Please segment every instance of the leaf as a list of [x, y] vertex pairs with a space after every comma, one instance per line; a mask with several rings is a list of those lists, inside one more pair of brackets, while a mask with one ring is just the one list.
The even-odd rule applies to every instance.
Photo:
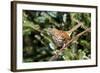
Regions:
[[64, 14], [63, 17], [63, 22], [66, 23], [67, 21], [66, 22], [67, 18], [67, 14]]
[[23, 31], [23, 35], [30, 35], [32, 30], [30, 29], [24, 29]]
[[78, 49], [78, 53], [77, 58], [80, 60], [85, 58], [86, 57], [86, 53], [80, 49], [79, 51]]
[[57, 12], [56, 11], [54, 12], [49, 11], [51, 12], [47, 12], [50, 16], [56, 18], [57, 16]]
[[26, 28], [30, 28], [30, 30], [35, 31], [33, 30], [39, 31], [40, 30], [40, 26], [38, 25], [36, 25], [29, 21], [25, 21], [23, 25], [23, 29]]
[[65, 49], [64, 53], [63, 54], [63, 58], [64, 56], [65, 60], [73, 60], [74, 59], [74, 55], [71, 50], [72, 49]]
[[32, 62], [34, 60], [31, 58], [26, 58], [28, 59], [24, 59], [24, 62]]
[[34, 22], [41, 23], [45, 23], [46, 22], [46, 18], [43, 16], [39, 16], [41, 17], [38, 17], [34, 19], [36, 21]]
[[55, 50], [56, 48], [57, 47], [53, 44], [55, 43], [50, 42], [49, 45], [52, 50]]
[[90, 48], [90, 43], [85, 40], [80, 40], [80, 44], [85, 47]]

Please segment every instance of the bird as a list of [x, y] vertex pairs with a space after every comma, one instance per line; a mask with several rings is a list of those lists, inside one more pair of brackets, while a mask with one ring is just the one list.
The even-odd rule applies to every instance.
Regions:
[[52, 39], [56, 46], [61, 48], [64, 47], [67, 42], [71, 40], [71, 36], [72, 32], [79, 28], [79, 27], [84, 24], [80, 23], [78, 24], [68, 31], [60, 30], [59, 30], [56, 28], [49, 28], [48, 31], [52, 38]]
[[68, 42], [71, 38], [69, 34], [67, 32], [60, 30], [59, 30], [55, 28], [51, 28], [53, 29], [49, 29], [49, 32], [52, 38], [54, 43], [55, 43], [57, 47], [62, 47], [63, 45], [64, 44]]

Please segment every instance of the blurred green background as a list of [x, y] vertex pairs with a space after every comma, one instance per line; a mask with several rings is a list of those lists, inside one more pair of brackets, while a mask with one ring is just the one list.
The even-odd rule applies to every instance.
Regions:
[[[48, 11], [39, 11], [27, 10], [23, 10], [23, 16], [22, 14], [23, 20], [23, 62], [34, 62], [49, 61], [49, 60], [53, 55], [54, 52], [58, 49], [56, 45], [54, 43], [51, 37], [48, 32], [48, 28], [56, 28], [60, 30], [67, 31], [69, 30], [77, 24], [76, 22], [72, 20], [71, 16], [74, 14], [74, 18], [84, 23], [84, 26], [79, 28], [72, 33], [71, 36], [72, 38], [76, 36], [79, 33], [85, 30], [86, 28], [91, 27], [91, 14], [89, 13], [70, 12], [64, 12]], [[91, 32], [87, 33], [86, 33], [80, 37], [76, 40], [71, 43], [69, 47], [66, 48], [64, 52], [60, 54], [58, 59], [56, 59], [56, 61], [71, 60], [86, 60], [91, 58]]]

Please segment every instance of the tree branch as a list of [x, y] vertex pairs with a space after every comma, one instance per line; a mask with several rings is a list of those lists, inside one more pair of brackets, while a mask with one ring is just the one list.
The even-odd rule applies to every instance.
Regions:
[[67, 32], [70, 36], [71, 34], [71, 33], [77, 29], [84, 24], [82, 22], [78, 22], [78, 24], [68, 31]]
[[66, 32], [70, 35], [71, 35], [73, 31], [74, 31], [80, 27], [81, 26], [83, 26], [83, 22], [81, 22], [73, 17], [76, 15], [73, 13], [71, 15], [71, 19], [72, 21], [77, 23], [77, 25], [76, 25], [71, 29], [68, 31]]
[[66, 47], [68, 47], [71, 42], [72, 42], [84, 34], [84, 33], [92, 31], [91, 30], [91, 28], [87, 28], [87, 29], [80, 33], [76, 35], [77, 36], [73, 38], [62, 47], [57, 53], [58, 54], [55, 54], [48, 60], [51, 61], [58, 59], [59, 55], [59, 53], [62, 53]]

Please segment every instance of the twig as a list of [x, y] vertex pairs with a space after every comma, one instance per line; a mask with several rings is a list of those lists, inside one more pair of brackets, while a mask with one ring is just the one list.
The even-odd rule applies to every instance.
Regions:
[[73, 41], [83, 35], [84, 33], [92, 31], [91, 30], [91, 28], [87, 28], [87, 29], [80, 33], [75, 36], [77, 37], [72, 38], [67, 44], [66, 42], [66, 46], [64, 47], [66, 47]]
[[68, 31], [67, 32], [70, 36], [71, 34], [71, 33], [77, 29], [84, 24], [81, 22], [78, 23], [78, 24]]
[[53, 55], [49, 60], [50, 61], [56, 60], [59, 56], [59, 53], [62, 53], [66, 47], [68, 47], [71, 42], [72, 42], [84, 34], [84, 33], [92, 31], [91, 30], [91, 28], [87, 28], [87, 29], [80, 33], [75, 36], [77, 37], [72, 38], [70, 41], [65, 44], [65, 46], [60, 49], [57, 53], [58, 54]]
[[74, 14], [75, 13], [71, 14], [71, 19], [72, 21], [77, 23], [77, 25], [73, 27], [73, 28], [66, 32], [69, 34], [69, 37], [72, 33], [74, 31], [80, 27], [81, 26], [83, 26], [83, 22], [81, 22], [73, 17], [76, 15]]

